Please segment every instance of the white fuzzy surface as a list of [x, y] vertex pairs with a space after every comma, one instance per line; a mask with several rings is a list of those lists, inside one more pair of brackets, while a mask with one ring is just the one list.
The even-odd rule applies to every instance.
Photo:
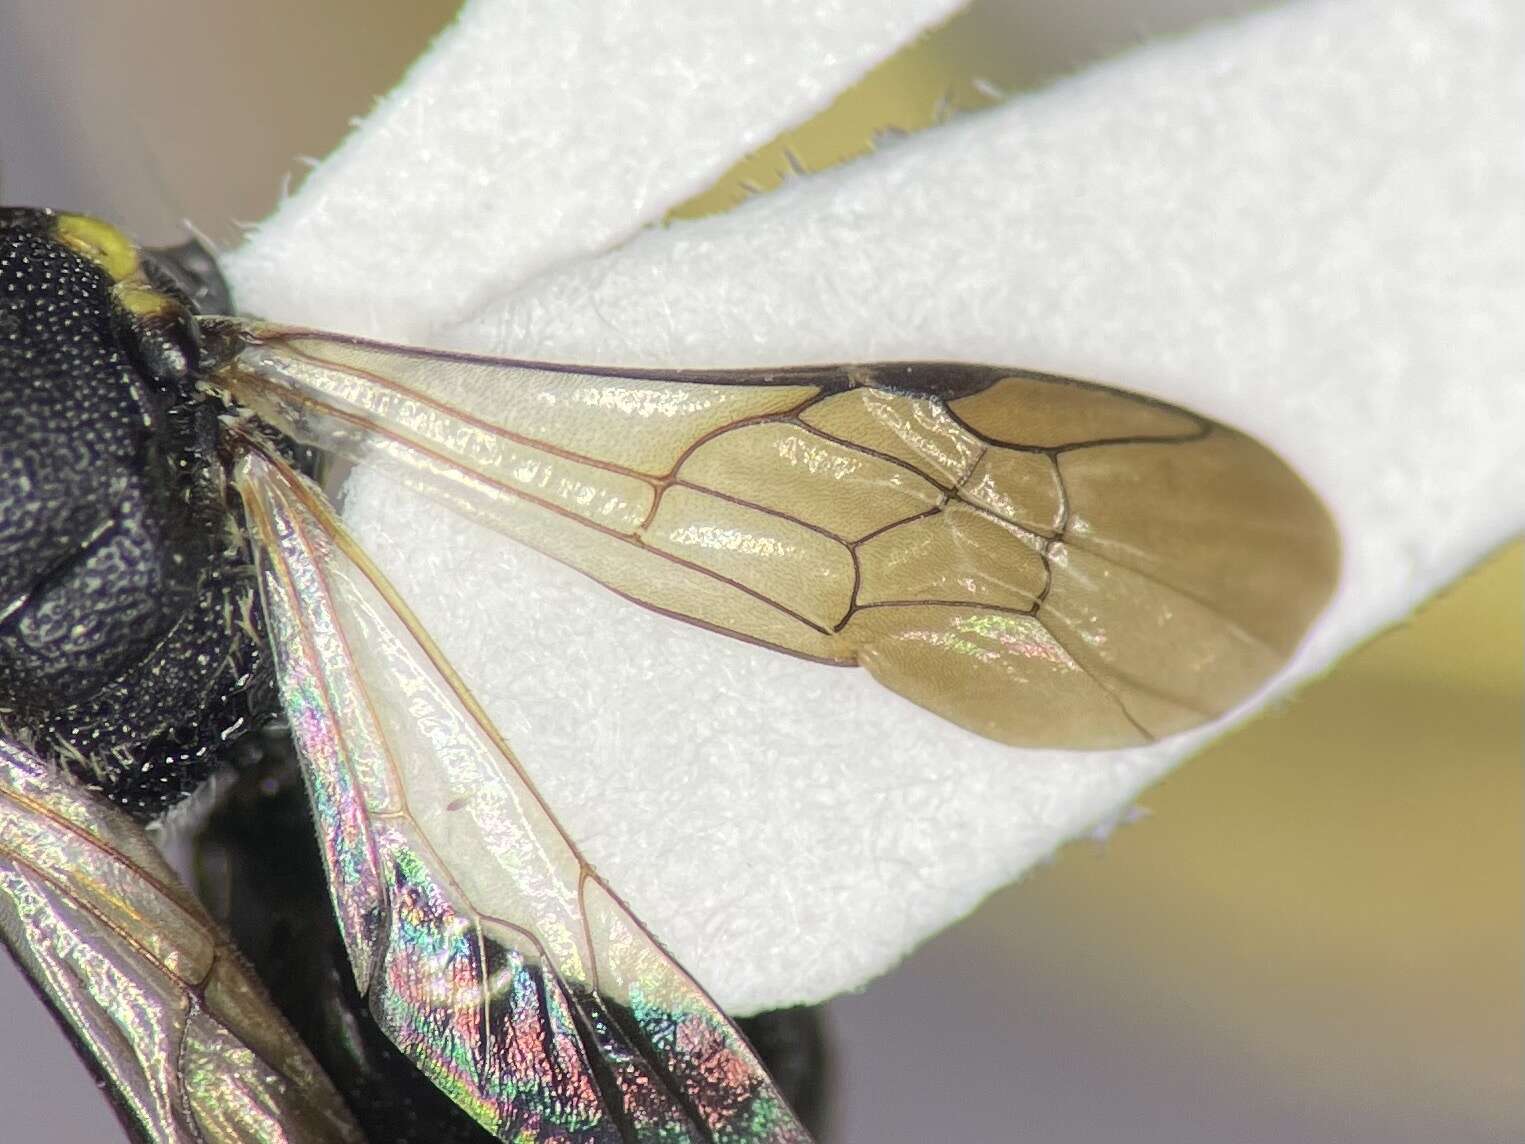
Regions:
[[[576, 187], [609, 155], [666, 154], [663, 195], [641, 182], [622, 225], [611, 201], [545, 218], [508, 168], [453, 149], [466, 119], [473, 139], [538, 127], [520, 105], [477, 104], [483, 85], [452, 89], [446, 51], [497, 59], [508, 72], [550, 53], [583, 73], [609, 74], [608, 42], [578, 39], [576, 56], [544, 26], [507, 37], [500, 14], [519, 5], [478, 0], [448, 43], [231, 264], [245, 306], [271, 317], [518, 356], [660, 366], [943, 357], [1043, 368], [1154, 393], [1255, 433], [1281, 451], [1328, 501], [1342, 530], [1346, 562], [1337, 599], [1271, 694], [1283, 692], [1398, 618], [1525, 523], [1525, 22], [1514, 0], [1327, 0], [1297, 4], [1133, 52], [1042, 92], [960, 120], [712, 219], [649, 231], [603, 256], [581, 257], [664, 210], [687, 163], [699, 181], [759, 140], [728, 114], [757, 101], [724, 99], [726, 115], [678, 107], [713, 90], [699, 72], [728, 55], [696, 50], [681, 101], [635, 82], [632, 115], [568, 117], [552, 102], [538, 149]], [[1144, 749], [1097, 754], [1011, 750], [972, 737], [890, 695], [861, 672], [805, 664], [657, 617], [362, 474], [350, 487], [347, 513], [482, 697], [590, 857], [722, 1003], [741, 1010], [816, 999], [859, 985], [1069, 838], [1122, 811], [1142, 788], [1232, 722]], [[821, 69], [765, 22], [735, 31], [750, 69], [775, 76], [785, 94], [762, 105], [778, 120], [811, 105]], [[719, 34], [694, 8], [661, 24], [672, 44]], [[460, 184], [491, 241], [467, 243], [456, 225]], [[417, 313], [415, 263], [438, 293]], [[894, 43], [880, 11], [875, 52]], [[509, 223], [490, 217], [493, 201], [512, 204]], [[678, 140], [662, 124], [673, 114], [687, 120]]]
[[958, 7], [957, 0], [749, 0], [744, 5], [701, 0], [601, 0], [597, 3], [469, 0], [458, 19], [364, 123], [259, 230], [258, 240], [231, 264], [247, 310], [395, 341], [421, 339], [480, 305], [493, 302], [545, 268], [607, 249], [711, 183], [742, 155], [818, 112], [866, 70]]

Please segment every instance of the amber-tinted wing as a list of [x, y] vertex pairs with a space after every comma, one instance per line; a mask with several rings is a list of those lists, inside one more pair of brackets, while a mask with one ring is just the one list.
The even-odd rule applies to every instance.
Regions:
[[280, 462], [251, 447], [234, 474], [260, 553], [261, 585], [286, 708], [303, 763], [335, 907], [358, 983], [381, 1027], [421, 1070], [489, 1131], [512, 1142], [801, 1142], [808, 1138], [733, 1025], [659, 946], [579, 854], [489, 721], [386, 582], [346, 535], [321, 496]]
[[1336, 532], [1320, 501], [1280, 459], [1250, 438], [1180, 409], [1098, 385], [986, 366], [914, 363], [724, 372], [654, 373], [535, 365], [420, 352], [300, 331], [228, 323], [218, 328], [245, 344], [219, 378], [236, 400], [301, 440], [368, 463], [650, 607], [732, 635], [824, 662], [860, 664], [897, 692], [977, 732], [1011, 744], [1102, 747], [1149, 741], [1212, 719], [1247, 697], [1285, 662], [1330, 594], [1339, 565]]
[[112, 1096], [120, 1115], [139, 1138], [155, 1142], [360, 1142], [362, 1136], [325, 1076], [199, 904], [185, 891], [139, 827], [20, 746], [0, 740], [0, 934]]

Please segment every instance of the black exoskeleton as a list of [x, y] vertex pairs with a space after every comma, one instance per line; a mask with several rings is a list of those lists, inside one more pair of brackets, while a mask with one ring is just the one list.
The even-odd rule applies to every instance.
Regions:
[[[133, 267], [112, 263], [112, 252], [92, 249], [90, 233], [59, 235], [59, 217], [39, 210], [0, 210], [0, 729], [65, 762], [82, 779], [141, 816], [153, 815], [195, 787], [231, 741], [274, 709], [252, 570], [216, 441], [221, 403], [197, 390], [197, 380], [209, 366], [187, 291], [195, 275], [147, 257]], [[214, 280], [208, 296], [223, 302], [227, 290]]]

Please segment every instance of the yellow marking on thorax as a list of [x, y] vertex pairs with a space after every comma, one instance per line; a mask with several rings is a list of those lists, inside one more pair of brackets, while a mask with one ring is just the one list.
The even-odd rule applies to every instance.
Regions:
[[115, 227], [108, 223], [88, 216], [73, 214], [59, 214], [55, 221], [55, 234], [59, 241], [100, 267], [117, 283], [141, 274], [140, 260], [137, 246]]
[[177, 306], [175, 299], [153, 286], [143, 271], [141, 255], [136, 245], [116, 227], [99, 219], [77, 214], [61, 214], [55, 217], [54, 233], [58, 241], [102, 269], [112, 279], [114, 299], [129, 313], [140, 318], [155, 317]]

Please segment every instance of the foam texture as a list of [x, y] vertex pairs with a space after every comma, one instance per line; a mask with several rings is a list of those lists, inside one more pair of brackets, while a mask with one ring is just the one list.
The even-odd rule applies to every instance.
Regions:
[[739, 5], [700, 0], [603, 0], [596, 4], [469, 0], [457, 20], [365, 122], [259, 230], [259, 240], [231, 263], [243, 306], [251, 312], [319, 317], [328, 327], [395, 340], [420, 339], [484, 302], [492, 302], [547, 267], [609, 248], [714, 181], [739, 157], [821, 110], [844, 86], [958, 6], [955, 0], [755, 0]]
[[[548, 359], [682, 366], [936, 357], [999, 362], [1103, 380], [1194, 407], [1267, 440], [1327, 499], [1342, 531], [1346, 560], [1336, 600], [1276, 687], [1217, 726], [1143, 749], [1098, 753], [1011, 750], [978, 739], [902, 702], [860, 672], [802, 663], [655, 616], [362, 473], [348, 490], [347, 514], [471, 682], [593, 861], [721, 1002], [740, 1011], [821, 998], [860, 985], [1066, 840], [1120, 814], [1142, 788], [1224, 729], [1403, 615], [1525, 523], [1525, 28], [1513, 0], [1324, 0], [1288, 6], [1153, 46], [753, 201], [726, 216], [648, 231], [596, 258], [587, 220], [541, 219], [524, 252], [509, 234], [497, 277], [480, 278], [481, 248], [431, 248], [430, 225], [448, 227], [459, 182], [482, 211], [505, 173], [476, 171], [469, 153], [418, 161], [392, 139], [398, 120], [417, 120], [412, 139], [453, 146], [452, 122], [502, 112], [448, 86], [439, 51], [231, 266], [245, 301], [273, 317], [371, 333], [410, 296], [414, 258], [433, 281], [468, 280], [432, 303], [428, 344]], [[688, 112], [638, 86], [645, 113], [571, 134], [556, 107], [549, 120], [573, 177], [647, 127], [651, 149], [669, 144], [660, 117]], [[744, 151], [758, 136], [696, 112], [672, 164]], [[783, 78], [810, 69], [783, 35], [749, 26], [746, 58]], [[462, 51], [514, 4], [475, 4], [448, 48]], [[525, 35], [472, 48], [512, 61], [550, 51]], [[598, 43], [580, 42], [579, 69], [608, 71]], [[661, 209], [640, 195], [629, 226]], [[694, 74], [684, 99], [710, 89]], [[661, 34], [683, 41], [674, 15]]]

